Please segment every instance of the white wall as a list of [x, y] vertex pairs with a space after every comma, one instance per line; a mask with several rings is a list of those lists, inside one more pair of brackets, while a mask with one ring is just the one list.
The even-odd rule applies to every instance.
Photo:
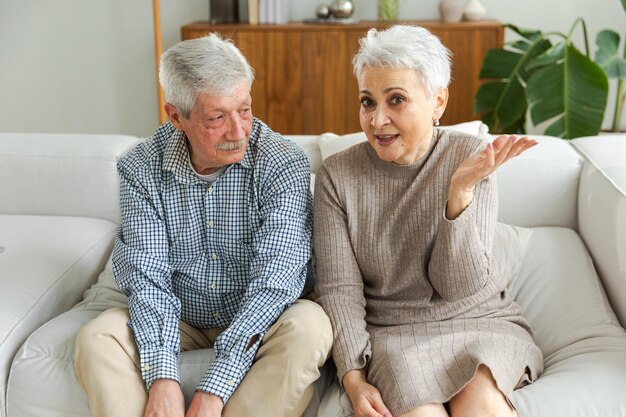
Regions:
[[[150, 135], [158, 123], [152, 28], [151, 0], [0, 0], [0, 131], [31, 132], [66, 132], [123, 133], [141, 136]], [[619, 0], [481, 0], [487, 10], [487, 17], [525, 27], [567, 32], [578, 15], [586, 18], [591, 47], [595, 52], [595, 35], [600, 29], [611, 28], [624, 35], [626, 31], [626, 17]], [[165, 49], [180, 40], [180, 25], [194, 21], [209, 19], [209, 0], [161, 0], [163, 41]], [[437, 0], [400, 0], [400, 19], [438, 19]], [[317, 5], [325, 0], [290, 0], [290, 18], [296, 20], [313, 17]], [[371, 20], [376, 19], [376, 0], [354, 0], [356, 19]], [[606, 125], [611, 111], [607, 111]]]

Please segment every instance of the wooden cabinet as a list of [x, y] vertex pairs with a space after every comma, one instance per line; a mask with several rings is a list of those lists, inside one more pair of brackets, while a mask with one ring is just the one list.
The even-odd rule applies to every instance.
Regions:
[[[200, 37], [212, 32], [216, 32], [227, 38], [231, 38], [241, 50], [255, 71], [255, 81], [252, 89], [253, 113], [268, 124], [273, 130], [285, 134], [315, 134], [330, 132], [341, 134], [359, 131], [360, 127], [358, 118], [359, 104], [357, 83], [352, 71], [352, 58], [358, 49], [358, 40], [372, 27], [382, 28], [386, 25], [375, 22], [339, 25], [292, 23], [282, 25], [212, 24], [200, 22], [182, 26], [182, 36], [184, 40]], [[404, 22], [428, 27], [453, 53], [452, 82], [450, 86], [450, 100], [441, 124], [451, 124], [476, 119], [472, 109], [474, 96], [480, 84], [478, 76], [485, 53], [490, 48], [503, 47], [503, 27], [500, 23], [491, 21], [480, 22], [444, 23], [432, 21]]]

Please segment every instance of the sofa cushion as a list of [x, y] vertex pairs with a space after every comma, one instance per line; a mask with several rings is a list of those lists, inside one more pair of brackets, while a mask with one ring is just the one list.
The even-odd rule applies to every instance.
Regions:
[[588, 417], [593, 416], [622, 417], [626, 408], [626, 334], [619, 325], [610, 307], [591, 259], [582, 240], [574, 231], [564, 228], [538, 228], [533, 231], [520, 272], [510, 285], [511, 294], [521, 306], [534, 331], [534, 338], [544, 354], [545, 371], [536, 382], [514, 392], [513, 399], [521, 417]]
[[610, 297], [611, 304], [621, 321], [622, 326], [626, 326], [626, 134], [614, 134], [596, 137], [580, 138], [572, 141], [573, 146], [585, 157], [585, 162], [579, 188], [579, 223], [580, 233], [598, 266], [598, 271]]
[[4, 406], [4, 393], [12, 359], [25, 339], [38, 327], [60, 313], [69, 309], [80, 300], [84, 292], [96, 279], [110, 254], [116, 225], [106, 220], [55, 216], [0, 215], [0, 245], [5, 249], [0, 255], [0, 267], [2, 283], [0, 294], [0, 394], [0, 405]]
[[527, 227], [559, 226], [577, 230], [577, 210], [579, 181], [582, 170], [583, 160], [568, 141], [553, 137], [532, 135], [532, 139], [538, 139], [539, 144], [501, 166], [497, 172], [499, 199], [499, 221], [510, 224]]
[[[622, 417], [626, 404], [626, 337], [610, 309], [588, 253], [578, 235], [571, 230], [563, 228], [538, 228], [532, 230], [519, 272], [510, 285], [510, 292], [523, 308], [535, 332], [535, 339], [545, 355], [545, 371], [535, 383], [514, 392], [513, 400], [521, 417], [583, 417], [595, 416]], [[20, 351], [14, 362], [9, 385], [9, 415], [32, 417], [40, 416], [43, 408], [49, 417], [88, 416], [86, 397], [76, 381], [72, 363], [74, 336], [80, 325], [110, 306], [124, 303], [123, 295], [116, 290], [109, 265], [101, 275], [97, 284], [85, 294], [85, 301], [77, 307], [53, 320], [34, 333]], [[335, 371], [325, 369], [313, 401], [321, 407], [317, 417], [353, 416], [349, 401], [332, 376]], [[182, 353], [179, 360], [185, 393], [189, 400], [196, 383], [213, 356], [211, 350]], [[316, 415], [310, 407], [307, 416]], [[32, 392], [39, 392], [33, 399]]]
[[0, 133], [0, 214], [21, 214], [75, 216], [100, 218], [119, 223], [119, 184], [116, 168], [117, 159], [140, 140], [134, 137], [119, 135], [50, 134]]

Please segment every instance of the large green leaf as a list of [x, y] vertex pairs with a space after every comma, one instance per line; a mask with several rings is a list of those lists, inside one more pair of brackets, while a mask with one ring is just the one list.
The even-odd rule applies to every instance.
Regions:
[[527, 67], [534, 58], [550, 48], [550, 43], [542, 37], [540, 32], [522, 30], [509, 25], [512, 29], [520, 34], [523, 39], [509, 46], [509, 49], [490, 49], [487, 53], [482, 66], [479, 78], [492, 80], [481, 85], [475, 97], [474, 111], [478, 113], [484, 113], [482, 118], [492, 132], [497, 133], [507, 132], [508, 133], [523, 132], [527, 105], [524, 87], [531, 73]]
[[588, 57], [579, 52], [571, 43], [567, 42], [552, 48], [536, 59], [531, 68], [540, 68], [530, 76], [527, 87], [527, 93], [532, 121], [535, 125], [556, 118], [544, 133], [569, 139], [584, 136], [596, 135], [600, 129], [606, 105], [608, 92], [608, 78], [602, 69]]
[[598, 47], [595, 58], [597, 63], [603, 68], [609, 78], [621, 79], [626, 78], [626, 60], [624, 57], [620, 57], [618, 50], [620, 42], [620, 35], [611, 30], [604, 30], [597, 34], [596, 43]]

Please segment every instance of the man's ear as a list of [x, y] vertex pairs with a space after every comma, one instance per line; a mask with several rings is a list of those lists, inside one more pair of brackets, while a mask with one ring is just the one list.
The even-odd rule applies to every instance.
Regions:
[[172, 124], [177, 130], [182, 131], [183, 129], [180, 118], [184, 117], [180, 113], [175, 106], [169, 103], [164, 104], [164, 109], [169, 119]]

